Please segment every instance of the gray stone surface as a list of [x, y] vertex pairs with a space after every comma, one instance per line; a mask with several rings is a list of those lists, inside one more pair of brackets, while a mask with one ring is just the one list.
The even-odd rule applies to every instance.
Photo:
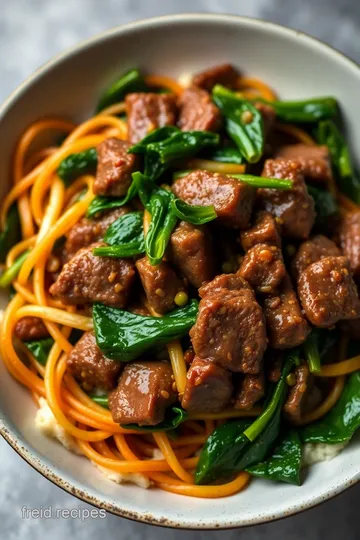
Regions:
[[[0, 0], [0, 102], [4, 99], [14, 88], [36, 68], [55, 54], [80, 40], [118, 24], [156, 15], [186, 12], [227, 12], [266, 19], [300, 29], [328, 42], [360, 63], [360, 0]], [[329, 502], [303, 514], [279, 522], [239, 531], [215, 532], [184, 532], [158, 529], [124, 520], [109, 515], [104, 519], [81, 521], [76, 519], [44, 520], [22, 519], [21, 508], [25, 505], [31, 508], [51, 505], [55, 508], [74, 508], [87, 506], [51, 484], [28, 466], [4, 441], [0, 439], [0, 540], [36, 540], [51, 536], [52, 540], [71, 538], [78, 540], [90, 540], [102, 538], [177, 540], [186, 536], [187, 540], [206, 538], [214, 540], [219, 539], [276, 540], [286, 538], [290, 540], [346, 539], [354, 540], [360, 537], [358, 510], [360, 486], [353, 488], [344, 494]]]

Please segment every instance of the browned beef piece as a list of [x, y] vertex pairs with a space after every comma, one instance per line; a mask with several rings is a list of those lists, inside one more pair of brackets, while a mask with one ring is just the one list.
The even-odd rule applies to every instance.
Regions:
[[93, 249], [105, 244], [95, 243], [88, 247], [79, 250], [69, 262], [65, 264], [59, 276], [56, 281], [50, 288], [50, 293], [61, 300], [66, 305], [74, 305], [98, 302], [108, 305], [122, 308], [126, 305], [135, 277], [135, 271], [134, 264], [131, 259], [125, 259], [106, 257], [102, 257], [93, 255]]
[[340, 229], [340, 242], [343, 253], [348, 259], [350, 263], [350, 267], [356, 279], [360, 279], [360, 212], [353, 213], [349, 213], [343, 218]]
[[313, 325], [321, 327], [330, 327], [340, 320], [345, 319], [355, 319], [360, 316], [360, 302], [358, 296], [357, 289], [352, 277], [348, 260], [344, 257], [335, 257], [331, 256], [323, 259], [308, 266], [301, 275], [298, 284], [298, 292], [301, 303], [307, 318]]
[[168, 263], [164, 261], [155, 266], [151, 265], [146, 256], [136, 261], [136, 266], [149, 304], [158, 314], [163, 314], [175, 308], [174, 298], [178, 292], [184, 291], [184, 284], [177, 276], [174, 271]]
[[93, 186], [94, 195], [107, 196], [122, 196], [126, 194], [131, 183], [132, 179], [132, 174], [136, 169], [138, 165], [138, 158], [133, 154], [127, 152], [131, 145], [129, 142], [112, 137], [103, 141], [98, 145], [97, 150], [98, 162], [96, 175]]
[[109, 407], [115, 422], [121, 424], [125, 424], [135, 423], [141, 425], [155, 425], [164, 420], [165, 411], [167, 407], [175, 402], [177, 398], [175, 389], [174, 378], [170, 364], [166, 362], [154, 361], [143, 362], [139, 361], [126, 365], [120, 377], [117, 388], [109, 395]]
[[140, 93], [132, 93], [127, 95], [125, 100], [128, 126], [128, 138], [131, 143], [136, 143], [143, 139], [148, 134], [155, 129], [168, 125], [174, 125], [176, 120], [176, 97], [172, 94]]
[[257, 213], [254, 225], [246, 231], [241, 232], [240, 238], [243, 249], [246, 251], [260, 243], [281, 247], [281, 238], [278, 231], [278, 227], [271, 212], [261, 211]]
[[275, 157], [278, 158], [290, 160], [295, 160], [300, 163], [306, 178], [313, 180], [329, 181], [332, 177], [332, 171], [330, 161], [329, 150], [327, 146], [318, 146], [302, 144], [295, 144], [291, 145], [282, 146], [277, 152]]
[[291, 190], [264, 189], [258, 189], [258, 200], [261, 207], [274, 215], [278, 224], [281, 225], [282, 235], [290, 238], [307, 239], [314, 224], [315, 217], [314, 200], [308, 193], [301, 166], [298, 162], [280, 159], [275, 160], [266, 160], [262, 175], [266, 177], [289, 179], [293, 181], [293, 186]]
[[184, 131], [196, 130], [203, 131], [217, 131], [221, 124], [221, 115], [219, 110], [216, 105], [212, 102], [210, 94], [206, 91], [196, 87], [192, 87], [185, 90], [181, 96], [179, 102], [179, 113], [178, 126]]
[[235, 395], [234, 405], [234, 409], [249, 410], [264, 396], [265, 392], [265, 383], [264, 374], [261, 370], [258, 374], [252, 375], [251, 374], [245, 375], [241, 381], [239, 381], [239, 386]]
[[211, 237], [205, 226], [196, 226], [186, 222], [182, 221], [173, 232], [170, 240], [172, 260], [191, 284], [198, 288], [202, 285], [203, 282], [211, 280], [215, 274], [214, 256], [212, 246]]
[[97, 218], [89, 219], [85, 217], [83, 218], [70, 229], [66, 236], [65, 249], [67, 260], [69, 260], [78, 250], [102, 239], [110, 225], [120, 217], [130, 211], [129, 207], [121, 207], [102, 214]]
[[95, 335], [91, 332], [85, 332], [76, 344], [67, 359], [67, 365], [69, 370], [87, 392], [95, 388], [107, 391], [114, 389], [121, 371], [124, 364], [107, 358], [103, 354], [97, 345]]
[[205, 171], [194, 171], [188, 175], [180, 178], [175, 181], [172, 187], [174, 194], [189, 204], [202, 206], [213, 205], [217, 213], [219, 222], [227, 226], [242, 229], [248, 226], [252, 211], [255, 194], [254, 188], [242, 182], [217, 173], [213, 173]]
[[340, 256], [341, 252], [334, 242], [322, 235], [317, 235], [311, 239], [302, 243], [299, 247], [295, 257], [292, 262], [292, 272], [295, 279], [297, 281], [304, 270], [311, 264], [329, 256]]
[[14, 333], [17, 338], [23, 341], [29, 341], [41, 339], [48, 337], [49, 335], [45, 325], [41, 319], [37, 317], [27, 316], [28, 317], [23, 317], [18, 320], [15, 326]]
[[193, 362], [195, 355], [195, 354], [193, 349], [191, 345], [184, 353], [184, 360], [187, 365], [191, 365], [192, 361]]
[[276, 116], [275, 109], [269, 105], [259, 102], [255, 103], [254, 104], [256, 108], [261, 114], [263, 118], [264, 127], [264, 131], [265, 137], [267, 137], [271, 131], [274, 125], [276, 118]]
[[290, 387], [289, 392], [284, 407], [284, 411], [287, 418], [292, 424], [298, 424], [301, 418], [305, 395], [308, 387], [310, 374], [308, 366], [305, 362], [296, 367], [294, 371], [296, 382], [294, 386]]
[[191, 338], [195, 354], [203, 358], [210, 359], [232, 371], [256, 374], [260, 370], [262, 358], [267, 345], [265, 323], [262, 311], [252, 292], [248, 290], [236, 291], [227, 291], [222, 290], [212, 295], [208, 295], [200, 301], [198, 314], [196, 322], [190, 331]]
[[216, 66], [212, 67], [193, 76], [192, 83], [194, 85], [209, 91], [211, 91], [216, 84], [220, 84], [226, 87], [231, 88], [235, 88], [238, 76], [238, 71], [230, 64], [223, 64]]
[[288, 349], [299, 345], [305, 341], [309, 333], [310, 329], [303, 315], [296, 295], [294, 291], [289, 277], [287, 275], [280, 288], [278, 295], [269, 297], [264, 300], [264, 313], [267, 327], [270, 346], [276, 349]]
[[281, 376], [284, 357], [282, 351], [270, 350], [266, 356], [265, 364], [266, 366], [266, 378], [271, 382], [276, 383], [280, 380]]
[[182, 407], [187, 410], [193, 412], [214, 412], [221, 411], [228, 403], [232, 395], [233, 389], [231, 374], [227, 369], [209, 360], [200, 358], [196, 356], [193, 361], [187, 375], [185, 390], [182, 400]]
[[210, 282], [204, 285], [200, 288], [198, 292], [200, 297], [203, 298], [206, 296], [216, 294], [223, 290], [232, 291], [240, 291], [244, 289], [253, 292], [253, 290], [247, 282], [238, 274], [222, 274], [218, 275]]
[[286, 274], [286, 270], [281, 251], [278, 247], [265, 244], [257, 244], [248, 251], [245, 255], [238, 273], [243, 278], [254, 288], [255, 292], [259, 293], [274, 294], [284, 278]]

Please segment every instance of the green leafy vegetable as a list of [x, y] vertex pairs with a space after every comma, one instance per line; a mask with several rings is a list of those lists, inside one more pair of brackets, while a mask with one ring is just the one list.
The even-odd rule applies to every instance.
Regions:
[[140, 426], [137, 424], [129, 424], [120, 426], [126, 429], [137, 430], [143, 432], [150, 432], [167, 431], [172, 430], [176, 428], [183, 422], [187, 419], [188, 413], [183, 409], [177, 406], [174, 406], [167, 409], [165, 413], [164, 421], [154, 426]]
[[244, 158], [250, 163], [255, 163], [259, 161], [262, 156], [264, 148], [264, 126], [263, 119], [261, 114], [252, 103], [238, 96], [234, 93], [220, 85], [216, 85], [212, 92], [213, 100], [220, 109], [225, 119], [225, 124], [228, 135], [234, 141]]
[[145, 351], [158, 345], [165, 344], [186, 334], [191, 326], [195, 323], [199, 302], [193, 300], [183, 308], [176, 309], [170, 313], [160, 318], [135, 314], [119, 309], [96, 303], [93, 308], [93, 317], [95, 333], [98, 346], [107, 357], [124, 362], [130, 361], [138, 357]]
[[226, 147], [216, 149], [206, 154], [207, 159], [215, 161], [224, 163], [239, 164], [243, 164], [245, 160], [239, 149], [228, 146], [224, 146]]
[[145, 155], [147, 151], [147, 146], [151, 143], [159, 142], [171, 138], [175, 134], [180, 132], [179, 128], [172, 126], [163, 126], [152, 131], [147, 135], [139, 142], [135, 144], [129, 149], [129, 153], [140, 155]]
[[94, 254], [99, 256], [122, 257], [130, 257], [141, 254], [145, 252], [145, 242], [143, 228], [143, 212], [131, 212], [120, 217], [108, 228], [104, 237], [104, 241], [110, 246], [97, 247], [93, 251]]
[[321, 224], [324, 220], [326, 222], [328, 218], [337, 214], [339, 210], [337, 203], [333, 196], [328, 190], [320, 189], [308, 184], [307, 187], [309, 194], [313, 197], [315, 204], [315, 209], [317, 216], [317, 221], [321, 220]]
[[291, 189], [293, 184], [291, 180], [289, 179], [269, 178], [256, 176], [248, 174], [228, 174], [229, 177], [238, 179], [256, 188], [267, 188], [281, 190], [287, 190]]
[[138, 191], [138, 185], [137, 180], [133, 180], [128, 189], [127, 193], [123, 198], [119, 198], [100, 196], [95, 197], [90, 204], [87, 211], [87, 217], [91, 218], [109, 210], [121, 207], [128, 203], [137, 195]]
[[39, 340], [35, 341], [23, 341], [24, 345], [28, 348], [38, 362], [44, 366], [45, 366], [51, 349], [55, 341], [50, 337]]
[[319, 352], [321, 360], [323, 359], [330, 350], [334, 348], [339, 338], [339, 333], [337, 329], [330, 330], [326, 328], [313, 328], [311, 334], [315, 342]]
[[336, 444], [349, 441], [355, 432], [360, 426], [360, 370], [351, 374], [348, 379], [342, 394], [339, 400], [331, 410], [321, 419], [305, 426], [301, 429], [300, 434], [302, 441], [308, 443], [317, 443]]
[[309, 366], [310, 372], [315, 373], [320, 372], [321, 368], [321, 361], [320, 354], [318, 348], [316, 339], [313, 333], [311, 332], [303, 346], [306, 360], [307, 360]]
[[97, 165], [97, 153], [96, 148], [91, 148], [78, 153], [71, 154], [62, 160], [57, 170], [58, 175], [66, 185], [68, 185], [77, 178], [82, 175], [95, 172]]
[[267, 456], [278, 437], [280, 430], [282, 405], [285, 399], [287, 387], [286, 378], [299, 356], [299, 352], [295, 350], [288, 353], [279, 382], [275, 386], [268, 399], [267, 404], [262, 414], [254, 421], [242, 420], [225, 424], [217, 428], [210, 436], [206, 442], [200, 456], [195, 475], [196, 484], [206, 484], [229, 476], [250, 466], [263, 461]]
[[301, 441], [297, 431], [291, 430], [282, 437], [272, 454], [266, 461], [258, 463], [246, 469], [251, 475], [275, 481], [280, 481], [285, 482], [299, 486], [301, 484], [300, 477], [302, 450], [301, 452]]
[[326, 145], [329, 149], [331, 155], [333, 168], [336, 176], [339, 190], [359, 205], [360, 203], [360, 178], [355, 172], [352, 162], [349, 149], [344, 138], [336, 124], [332, 120], [328, 120], [319, 123], [316, 133], [317, 141], [321, 144]]
[[131, 69], [114, 82], [103, 94], [97, 106], [96, 111], [99, 112], [109, 106], [122, 101], [128, 93], [135, 92], [140, 92], [147, 91], [147, 87], [141, 74], [138, 69]]
[[109, 409], [108, 398], [108, 394], [100, 395], [94, 394], [89, 395], [89, 397], [98, 404], [105, 408]]
[[23, 264], [31, 250], [27, 250], [18, 257], [12, 265], [12, 266], [5, 271], [0, 277], [0, 288], [4, 288], [9, 286], [18, 274]]
[[332, 97], [320, 97], [307, 100], [293, 101], [275, 101], [269, 102], [262, 99], [256, 99], [259, 101], [266, 103], [275, 109], [277, 118], [285, 122], [300, 123], [311, 123], [330, 118], [336, 116], [338, 111], [338, 107], [336, 99]]
[[217, 215], [214, 206], [203, 206], [189, 205], [184, 201], [180, 199], [174, 199], [171, 201], [172, 209], [176, 216], [180, 219], [186, 221], [195, 225], [201, 225], [212, 221], [217, 218]]
[[5, 223], [4, 230], [0, 234], [0, 261], [1, 263], [5, 262], [6, 257], [8, 253], [13, 246], [20, 241], [21, 235], [20, 222], [18, 210], [17, 205], [13, 204], [10, 208], [7, 215]]

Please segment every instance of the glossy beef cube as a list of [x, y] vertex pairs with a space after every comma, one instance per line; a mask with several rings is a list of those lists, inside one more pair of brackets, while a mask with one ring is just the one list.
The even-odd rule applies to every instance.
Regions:
[[305, 362], [298, 366], [294, 369], [295, 380], [295, 384], [290, 387], [287, 398], [284, 405], [284, 412], [289, 422], [296, 425], [299, 424], [303, 411], [305, 397], [309, 387], [309, 383], [311, 383], [311, 376], [308, 365]]
[[238, 381], [235, 395], [234, 400], [234, 408], [241, 410], [248, 410], [252, 409], [255, 404], [264, 396], [265, 392], [265, 382], [263, 370], [258, 373], [254, 375], [248, 374], [246, 375]]
[[213, 280], [208, 283], [204, 284], [198, 291], [201, 298], [219, 293], [219, 291], [236, 291], [247, 290], [253, 293], [253, 290], [247, 281], [245, 280], [238, 274], [221, 274], [216, 276]]
[[175, 195], [189, 204], [202, 206], [213, 205], [217, 213], [219, 222], [229, 227], [238, 228], [242, 229], [248, 227], [252, 211], [255, 194], [254, 188], [238, 180], [222, 175], [205, 171], [194, 171], [188, 175], [180, 178], [175, 181], [172, 188]]
[[357, 280], [360, 280], [360, 212], [348, 213], [343, 219], [340, 228], [340, 242], [343, 253], [348, 259], [350, 263], [350, 268]]
[[171, 258], [177, 267], [193, 286], [199, 288], [203, 282], [211, 280], [215, 274], [215, 268], [214, 257], [210, 233], [205, 226], [196, 226], [183, 221], [176, 227], [170, 238], [171, 254]]
[[96, 175], [93, 186], [94, 195], [107, 196], [115, 196], [120, 197], [125, 196], [132, 181], [132, 173], [138, 168], [138, 158], [133, 154], [127, 152], [131, 145], [129, 142], [112, 137], [103, 141], [98, 145], [97, 150], [98, 162]]
[[310, 331], [310, 329], [302, 313], [295, 291], [294, 291], [289, 277], [287, 276], [284, 280], [277, 295], [266, 298], [263, 306], [270, 346], [276, 349], [287, 349], [292, 348], [301, 344], [305, 341]]
[[163, 261], [158, 265], [151, 265], [147, 257], [144, 257], [136, 261], [136, 267], [140, 277], [149, 305], [159, 314], [164, 314], [176, 307], [174, 299], [177, 293], [185, 290], [183, 282], [179, 279], [174, 271], [168, 263]]
[[152, 131], [158, 128], [168, 125], [174, 125], [176, 121], [176, 97], [172, 94], [140, 93], [132, 93], [127, 95], [125, 99], [127, 116], [128, 130], [128, 138], [131, 143], [137, 143]]
[[14, 330], [15, 336], [19, 339], [23, 341], [32, 341], [42, 339], [50, 336], [43, 321], [37, 317], [27, 316], [19, 319], [16, 324]]
[[206, 359], [195, 357], [187, 374], [186, 384], [182, 402], [182, 407], [187, 410], [193, 412], [215, 412], [223, 410], [228, 403], [232, 395], [233, 389], [231, 374], [228, 370], [217, 364]]
[[276, 152], [276, 158], [292, 160], [298, 161], [303, 170], [305, 178], [311, 180], [328, 182], [332, 177], [332, 172], [328, 146], [323, 146], [300, 144], [284, 145]]
[[258, 244], [266, 244], [281, 247], [281, 238], [279, 234], [278, 227], [272, 214], [265, 211], [261, 211], [257, 213], [254, 225], [245, 231], [241, 232], [240, 237], [241, 244], [244, 250], [246, 251]]
[[67, 362], [68, 369], [86, 391], [97, 389], [108, 391], [115, 388], [121, 371], [124, 364], [107, 358], [103, 354], [97, 345], [95, 335], [91, 332], [85, 332], [76, 344], [68, 357]]
[[262, 175], [265, 177], [274, 178], [290, 179], [293, 184], [292, 190], [281, 190], [265, 188], [258, 189], [258, 202], [261, 207], [275, 216], [277, 222], [281, 227], [282, 235], [288, 238], [303, 239], [307, 239], [314, 224], [315, 219], [314, 200], [308, 193], [301, 166], [298, 162], [280, 159], [275, 160], [266, 160]]
[[301, 303], [307, 318], [314, 326], [325, 327], [331, 327], [340, 320], [345, 319], [357, 319], [360, 315], [360, 303], [356, 286], [354, 282], [350, 271], [350, 267], [347, 258], [342, 257], [328, 257], [323, 259], [308, 266], [301, 275], [298, 284], [298, 292]]
[[286, 275], [286, 270], [281, 251], [278, 247], [265, 244], [257, 244], [248, 251], [244, 257], [238, 273], [244, 279], [254, 288], [255, 292], [259, 293], [274, 294]]
[[151, 425], [155, 425], [163, 421], [166, 408], [175, 402], [177, 398], [173, 374], [170, 364], [166, 362], [154, 361], [143, 362], [139, 361], [126, 365], [120, 377], [117, 388], [109, 395], [109, 407], [115, 422], [124, 425], [134, 423], [142, 426]]
[[198, 130], [199, 131], [217, 131], [221, 124], [221, 115], [217, 106], [212, 102], [210, 94], [206, 91], [195, 87], [185, 89], [179, 100], [179, 112], [178, 127], [184, 131]]
[[340, 256], [341, 252], [334, 242], [322, 235], [318, 235], [300, 245], [296, 254], [292, 262], [292, 273], [296, 281], [298, 280], [304, 270], [311, 264], [329, 256]]
[[223, 64], [221, 65], [215, 66], [194, 75], [192, 80], [192, 84], [196, 86], [204, 89], [210, 92], [216, 84], [220, 84], [226, 87], [231, 88], [235, 88], [238, 77], [238, 71], [230, 64]]
[[110, 306], [114, 306], [122, 308], [126, 305], [135, 277], [135, 269], [134, 264], [131, 259], [125, 259], [96, 256], [93, 253], [93, 249], [104, 244], [96, 243], [88, 247], [80, 250], [76, 253], [68, 263], [64, 265], [56, 281], [50, 288], [50, 293], [54, 296], [62, 301], [65, 305], [75, 305], [99, 302]]

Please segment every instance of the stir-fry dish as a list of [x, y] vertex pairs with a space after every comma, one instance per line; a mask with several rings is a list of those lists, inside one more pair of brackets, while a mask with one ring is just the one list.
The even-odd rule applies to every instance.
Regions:
[[[145, 75], [135, 68], [121, 76], [104, 92], [92, 117], [79, 125], [56, 117], [40, 119], [27, 128], [15, 148], [12, 187], [2, 204], [0, 250], [3, 267], [0, 284], [11, 295], [1, 325], [1, 356], [12, 376], [29, 389], [38, 407], [35, 421], [40, 430], [87, 458], [111, 479], [196, 497], [215, 498], [234, 494], [245, 488], [252, 476], [299, 485], [306, 480], [306, 464], [335, 456], [350, 440], [360, 424], [360, 302], [357, 286], [360, 282], [360, 183], [342, 132], [341, 105], [331, 96], [298, 101], [280, 101], [270, 87], [258, 79], [242, 76], [232, 65], [220, 65], [189, 77], [187, 86], [166, 76]], [[53, 141], [44, 148], [42, 141]]]

